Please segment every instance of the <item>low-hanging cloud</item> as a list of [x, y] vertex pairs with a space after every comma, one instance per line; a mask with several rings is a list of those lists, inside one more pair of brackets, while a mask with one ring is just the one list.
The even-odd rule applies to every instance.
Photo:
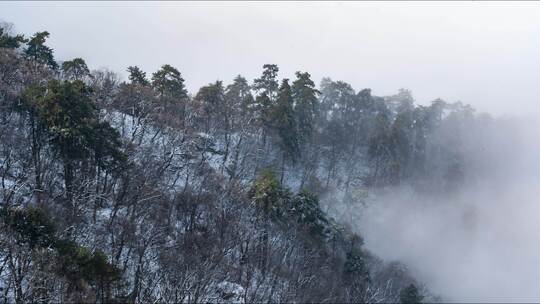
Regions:
[[419, 193], [406, 187], [387, 189], [368, 203], [361, 220], [353, 224], [364, 236], [367, 248], [387, 260], [399, 260], [406, 264], [420, 281], [424, 282], [433, 292], [442, 296], [445, 301], [472, 302], [540, 302], [540, 253], [540, 186], [539, 159], [540, 145], [537, 120], [529, 119], [499, 119], [481, 132], [470, 130], [468, 141], [467, 159], [470, 165], [466, 168], [467, 182], [456, 191], [437, 195]]

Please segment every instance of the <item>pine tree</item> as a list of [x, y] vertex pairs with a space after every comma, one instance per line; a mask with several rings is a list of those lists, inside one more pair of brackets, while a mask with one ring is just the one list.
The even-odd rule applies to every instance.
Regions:
[[263, 216], [267, 218], [277, 219], [283, 216], [285, 209], [285, 202], [288, 198], [287, 193], [281, 187], [273, 171], [269, 169], [263, 169], [259, 174], [254, 182], [250, 192], [250, 194], [255, 204], [260, 211], [262, 211]]
[[256, 119], [262, 128], [263, 143], [265, 144], [267, 135], [271, 127], [271, 112], [275, 102], [279, 85], [277, 75], [279, 68], [273, 64], [265, 64], [263, 67], [263, 73], [260, 78], [255, 79], [252, 87], [258, 94], [255, 99], [255, 103], [254, 108]]
[[159, 103], [157, 101], [157, 93], [150, 85], [150, 83], [146, 77], [146, 73], [141, 70], [136, 66], [131, 66], [126, 69], [129, 73], [128, 77], [129, 81], [120, 84], [115, 95], [115, 105], [124, 112], [130, 114], [140, 120], [137, 123], [143, 122], [139, 119], [141, 119], [153, 113], [155, 109], [159, 107]]
[[411, 284], [400, 291], [400, 302], [404, 304], [415, 304], [422, 303], [423, 297], [420, 293], [417, 288], [414, 284]]
[[256, 107], [255, 118], [258, 125], [262, 128], [263, 132], [263, 143], [267, 142], [266, 141], [266, 135], [268, 134], [272, 127], [273, 104], [271, 100], [266, 93], [262, 93], [256, 97], [255, 101]]
[[241, 121], [243, 122], [245, 120], [253, 113], [254, 109], [254, 101], [253, 96], [251, 93], [251, 89], [246, 79], [239, 74], [233, 81], [233, 83], [227, 86], [225, 93], [225, 97], [227, 108], [231, 110], [233, 115], [233, 127], [240, 127]]
[[423, 106], [417, 106], [413, 111], [413, 140], [411, 162], [412, 162], [411, 166], [413, 169], [412, 173], [413, 177], [420, 176], [425, 174], [426, 151], [428, 128], [427, 123], [428, 117], [427, 108]]
[[8, 29], [4, 27], [0, 26], [0, 48], [8, 48], [15, 49], [19, 48], [21, 44], [26, 43], [28, 40], [24, 38], [24, 35], [18, 35], [12, 36], [8, 33]]
[[391, 179], [393, 183], [398, 183], [402, 180], [410, 176], [411, 171], [410, 167], [412, 163], [411, 159], [412, 157], [413, 144], [412, 131], [414, 125], [412, 109], [402, 107], [395, 118], [390, 131], [389, 138], [392, 156], [394, 165]]
[[51, 220], [41, 209], [32, 207], [22, 208], [10, 208], [6, 206], [0, 208], [0, 227], [6, 231], [12, 233], [16, 241], [20, 245], [28, 245], [31, 249], [38, 248], [46, 248], [50, 246], [54, 243], [54, 235], [56, 231], [54, 224]]
[[256, 223], [260, 232], [258, 251], [259, 263], [263, 273], [263, 276], [266, 271], [268, 259], [269, 244], [270, 222], [281, 220], [286, 211], [287, 202], [290, 198], [288, 191], [281, 187], [273, 171], [269, 169], [264, 169], [259, 173], [250, 190], [250, 195], [258, 212]]
[[298, 127], [298, 131], [299, 141], [302, 143], [309, 143], [312, 139], [312, 134], [315, 129], [315, 124], [317, 116], [318, 106], [318, 100], [317, 95], [321, 93], [315, 89], [315, 84], [310, 78], [310, 74], [306, 72], [304, 73], [296, 72], [297, 79], [292, 83], [292, 95], [294, 100], [295, 108], [296, 123]]
[[367, 287], [371, 280], [369, 274], [369, 270], [365, 260], [365, 257], [359, 247], [355, 242], [360, 238], [356, 235], [353, 235], [352, 237], [350, 250], [346, 253], [346, 260], [344, 266], [344, 270], [343, 277], [350, 290], [349, 295], [349, 302], [364, 302], [364, 297]]
[[146, 73], [136, 66], [129, 66], [127, 69], [128, 73], [129, 71], [129, 75], [128, 77], [132, 84], [136, 84], [144, 86], [148, 86], [150, 84], [147, 78], [146, 77]]
[[124, 161], [124, 157], [119, 148], [120, 144], [118, 132], [107, 123], [98, 121], [97, 109], [90, 99], [90, 92], [83, 82], [78, 80], [73, 82], [52, 80], [45, 86], [40, 86], [36, 88], [31, 87], [25, 95], [26, 103], [37, 114], [40, 123], [48, 133], [50, 143], [57, 152], [64, 165], [64, 180], [67, 194], [70, 199], [73, 190], [76, 166], [81, 161], [86, 161], [93, 158], [98, 166], [111, 170], [110, 165], [116, 165]]
[[167, 64], [165, 64], [156, 72], [152, 76], [152, 84], [156, 91], [162, 96], [174, 98], [183, 98], [187, 97], [187, 92], [184, 85], [184, 80], [181, 76], [180, 72], [175, 68]]
[[70, 81], [60, 82], [55, 80], [48, 83], [44, 96], [38, 100], [38, 107], [41, 119], [51, 134], [51, 141], [58, 149], [62, 157], [69, 159], [76, 159], [87, 156], [87, 147], [86, 136], [89, 132], [88, 120], [94, 118], [97, 110], [90, 100], [86, 86], [81, 81], [69, 82]]
[[322, 210], [320, 209], [318, 197], [314, 194], [306, 190], [301, 190], [291, 201], [291, 206], [289, 211], [296, 220], [298, 224], [315, 238], [319, 239], [324, 237], [327, 232], [326, 230], [328, 222]]
[[374, 131], [369, 140], [368, 147], [368, 156], [371, 163], [372, 171], [370, 183], [377, 184], [382, 181], [386, 181], [389, 177], [389, 166], [392, 166], [391, 159], [392, 153], [391, 155], [392, 148], [390, 138], [390, 123], [388, 115], [385, 113], [380, 113], [376, 115]]
[[443, 114], [446, 109], [447, 109], [448, 105], [444, 100], [440, 99], [437, 99], [433, 101], [432, 100], [431, 104], [428, 109], [429, 113], [429, 119], [428, 121], [430, 128], [434, 128], [438, 126], [439, 126], [443, 119]]
[[264, 64], [263, 67], [263, 73], [261, 77], [254, 80], [253, 89], [257, 91], [260, 94], [265, 94], [271, 101], [275, 100], [278, 90], [279, 85], [277, 78], [277, 74], [279, 70], [278, 66], [274, 64]]
[[65, 78], [71, 80], [82, 80], [86, 77], [90, 75], [90, 72], [85, 62], [82, 58], [75, 58], [71, 60], [63, 62], [61, 66], [63, 74]]
[[353, 279], [358, 276], [368, 279], [369, 274], [364, 258], [359, 250], [354, 248], [347, 253], [346, 260], [344, 267], [344, 271], [345, 275], [348, 279]]
[[332, 103], [332, 109], [331, 114], [333, 119], [337, 119], [342, 120], [346, 124], [350, 123], [347, 119], [349, 116], [349, 112], [356, 99], [356, 95], [355, 91], [350, 84], [342, 81], [338, 81], [330, 84], [329, 91], [332, 91], [331, 96], [336, 98], [328, 101]]
[[35, 33], [27, 43], [27, 47], [25, 51], [26, 56], [32, 59], [36, 62], [44, 65], [49, 67], [54, 70], [58, 69], [58, 65], [54, 59], [53, 53], [52, 49], [45, 45], [46, 40], [49, 36], [49, 32], [45, 31]]
[[216, 81], [215, 83], [202, 87], [195, 97], [195, 100], [199, 109], [199, 118], [203, 121], [204, 127], [204, 131], [207, 132], [215, 125], [219, 125], [225, 128], [228, 123], [228, 115], [221, 115], [224, 110], [225, 104], [225, 95], [222, 81]]
[[297, 130], [294, 115], [293, 101], [291, 87], [289, 86], [288, 79], [284, 79], [279, 89], [278, 97], [276, 103], [272, 109], [271, 116], [272, 125], [277, 135], [279, 145], [283, 154], [282, 160], [281, 183], [283, 181], [285, 161], [288, 160], [295, 162], [299, 155], [299, 150]]

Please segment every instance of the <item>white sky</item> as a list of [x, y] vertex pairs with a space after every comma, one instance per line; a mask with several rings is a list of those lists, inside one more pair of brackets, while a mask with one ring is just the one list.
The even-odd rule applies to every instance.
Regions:
[[309, 71], [318, 84], [323, 75], [351, 83], [356, 90], [369, 87], [375, 95], [393, 94], [401, 87], [411, 89], [418, 103], [426, 103], [438, 97], [451, 101], [467, 102], [484, 112], [525, 114], [540, 113], [539, 99], [540, 53], [540, 2], [423, 2], [170, 2], [158, 3], [136, 2], [0, 2], [0, 20], [13, 23], [16, 31], [29, 35], [39, 30], [47, 30], [52, 34], [48, 44], [54, 48], [57, 60], [66, 60], [75, 57], [83, 57], [91, 68], [106, 67], [123, 74], [128, 65], [138, 65], [149, 75], [164, 63], [169, 63], [181, 71], [190, 92], [195, 93], [200, 86], [219, 79], [228, 82], [238, 73], [251, 80], [259, 75], [264, 63], [277, 63], [280, 68], [280, 76], [293, 78], [296, 70]]

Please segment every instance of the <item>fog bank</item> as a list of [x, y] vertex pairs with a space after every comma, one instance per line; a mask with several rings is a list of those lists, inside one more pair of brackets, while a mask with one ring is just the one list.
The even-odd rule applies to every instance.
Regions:
[[456, 192], [432, 195], [421, 194], [405, 187], [389, 189], [375, 195], [375, 199], [370, 200], [361, 220], [355, 226], [364, 236], [367, 248], [387, 260], [398, 260], [408, 265], [413, 273], [435, 293], [441, 295], [445, 301], [472, 302], [540, 302], [540, 254], [540, 200], [539, 147], [538, 122], [533, 120], [506, 119], [497, 121], [483, 134], [470, 130], [471, 142], [468, 157], [473, 164], [467, 168], [467, 182]]

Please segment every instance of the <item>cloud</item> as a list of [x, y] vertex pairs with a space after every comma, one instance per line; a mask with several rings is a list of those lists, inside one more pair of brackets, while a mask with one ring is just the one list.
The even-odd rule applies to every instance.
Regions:
[[479, 138], [477, 133], [471, 130], [471, 136], [478, 141], [469, 152], [468, 159], [476, 161], [476, 166], [468, 168], [468, 175], [473, 177], [457, 192], [432, 195], [421, 194], [406, 187], [386, 189], [372, 199], [355, 227], [364, 235], [367, 248], [387, 260], [399, 260], [408, 265], [419, 280], [425, 282], [432, 291], [443, 296], [444, 300], [462, 302], [540, 302], [540, 277], [538, 273], [540, 265], [540, 172], [538, 124], [533, 121], [512, 119], [498, 122]]

